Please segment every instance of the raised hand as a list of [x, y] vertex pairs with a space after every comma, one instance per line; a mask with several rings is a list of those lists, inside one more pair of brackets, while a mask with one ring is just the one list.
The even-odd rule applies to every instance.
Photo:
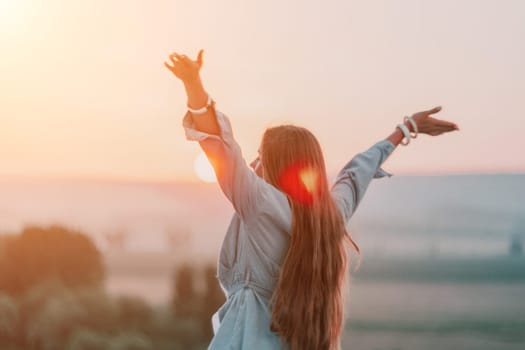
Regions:
[[[203, 50], [200, 50], [195, 61], [184, 55], [173, 53], [168, 57], [172, 63], [164, 62], [164, 65], [178, 78], [183, 82], [187, 97], [187, 106], [192, 109], [200, 109], [207, 106], [209, 100], [209, 96], [202, 83], [200, 75], [200, 70], [203, 64]], [[220, 135], [220, 129], [215, 116], [214, 108], [208, 108], [204, 113], [194, 114], [192, 116], [195, 128], [203, 132], [216, 135]]]
[[165, 61], [164, 64], [172, 73], [184, 83], [188, 83], [200, 79], [199, 73], [203, 63], [203, 50], [201, 49], [198, 54], [196, 60], [192, 60], [185, 55], [181, 55], [177, 53], [172, 53], [169, 57], [172, 65]]
[[[455, 123], [431, 117], [430, 115], [437, 113], [441, 110], [441, 107], [436, 107], [429, 110], [416, 113], [412, 116], [418, 128], [418, 132], [434, 136], [460, 129]], [[411, 127], [407, 124], [411, 129]]]

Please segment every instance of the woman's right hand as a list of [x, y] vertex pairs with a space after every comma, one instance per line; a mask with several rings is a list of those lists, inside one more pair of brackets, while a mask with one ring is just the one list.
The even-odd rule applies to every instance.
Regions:
[[[412, 115], [413, 118], [418, 128], [418, 132], [421, 133], [427, 134], [432, 136], [436, 136], [450, 131], [459, 130], [457, 124], [447, 121], [431, 117], [430, 115], [437, 113], [441, 110], [441, 107], [436, 107], [429, 110], [416, 113]], [[408, 121], [404, 124], [412, 131], [412, 126]]]
[[172, 64], [171, 65], [165, 61], [164, 64], [172, 73], [184, 83], [187, 84], [196, 81], [200, 79], [199, 73], [203, 63], [203, 50], [201, 49], [198, 54], [196, 60], [192, 60], [185, 55], [181, 55], [177, 53], [172, 53], [169, 57]]

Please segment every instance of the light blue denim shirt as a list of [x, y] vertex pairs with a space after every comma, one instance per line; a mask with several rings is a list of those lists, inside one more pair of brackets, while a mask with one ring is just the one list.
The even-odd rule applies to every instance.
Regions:
[[[221, 112], [216, 111], [217, 122], [220, 128], [220, 135], [206, 134], [195, 129], [191, 113], [185, 115], [183, 125], [188, 140], [198, 141], [214, 166], [220, 187], [235, 209], [235, 213], [228, 228], [222, 245], [218, 262], [218, 279], [227, 297], [226, 301], [212, 317], [212, 321], [215, 335], [208, 349], [240, 349], [261, 350], [280, 349], [284, 346], [279, 336], [270, 331], [271, 312], [269, 308], [269, 303], [279, 275], [279, 270], [288, 248], [291, 229], [291, 211], [286, 195], [262, 179], [248, 166], [234, 137], [229, 119]], [[346, 223], [355, 211], [372, 179], [392, 175], [379, 168], [395, 147], [388, 139], [378, 142], [366, 151], [358, 154], [340, 171], [331, 190], [333, 197], [341, 212]]]

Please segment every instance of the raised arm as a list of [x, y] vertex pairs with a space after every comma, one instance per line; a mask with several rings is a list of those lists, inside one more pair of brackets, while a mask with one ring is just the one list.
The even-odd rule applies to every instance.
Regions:
[[184, 55], [173, 53], [170, 57], [171, 64], [165, 61], [165, 66], [183, 83], [187, 94], [188, 111], [183, 120], [183, 124], [188, 140], [198, 141], [213, 167], [219, 184], [223, 192], [232, 204], [236, 212], [243, 218], [247, 220], [254, 217], [264, 192], [270, 186], [250, 169], [243, 157], [240, 147], [234, 138], [229, 119], [223, 114], [215, 109], [214, 103], [208, 104], [209, 97], [201, 81], [199, 72], [202, 65], [202, 49], [195, 60], [191, 60]]
[[[378, 142], [366, 151], [358, 154], [348, 163], [343, 168], [339, 173], [332, 189], [332, 193], [335, 201], [340, 208], [345, 221], [348, 221], [357, 208], [365, 193], [372, 179], [391, 175], [380, 168], [382, 164], [400, 143], [404, 137], [404, 133], [396, 126], [396, 130], [385, 139]], [[435, 136], [455, 130], [459, 130], [458, 126], [454, 123], [434, 118], [430, 116], [440, 111], [442, 107], [437, 107], [429, 110], [416, 113], [412, 116], [419, 133]], [[407, 120], [405, 124], [411, 132], [415, 131], [411, 123]]]
[[[185, 55], [174, 53], [169, 56], [171, 64], [164, 62], [165, 66], [178, 78], [182, 81], [187, 95], [187, 106], [192, 109], [197, 110], [206, 106], [208, 101], [209, 96], [205, 90], [201, 81], [200, 72], [203, 62], [203, 50], [200, 50], [196, 60], [192, 60]], [[203, 114], [193, 114], [193, 119], [196, 129], [209, 134], [220, 135], [220, 130], [213, 109], [209, 108]]]

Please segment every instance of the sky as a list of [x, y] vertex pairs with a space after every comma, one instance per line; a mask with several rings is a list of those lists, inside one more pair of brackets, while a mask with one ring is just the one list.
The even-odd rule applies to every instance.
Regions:
[[382, 167], [396, 175], [525, 172], [525, 114], [525, 1], [344, 0], [234, 1], [193, 0], [159, 1], [0, 0], [0, 177], [93, 178], [158, 181], [197, 181], [193, 164], [200, 151], [197, 144], [186, 141], [181, 123], [187, 101], [181, 84], [162, 64], [173, 51], [194, 56], [201, 47], [204, 51], [203, 82], [219, 108], [231, 118], [235, 135], [248, 161], [255, 157], [264, 128], [287, 122], [308, 127], [318, 137], [324, 149], [328, 171], [333, 174], [354, 155], [388, 136], [404, 116], [439, 105], [444, 107], [438, 117], [458, 123], [460, 131], [436, 137], [421, 135], [407, 147], [399, 146]]

